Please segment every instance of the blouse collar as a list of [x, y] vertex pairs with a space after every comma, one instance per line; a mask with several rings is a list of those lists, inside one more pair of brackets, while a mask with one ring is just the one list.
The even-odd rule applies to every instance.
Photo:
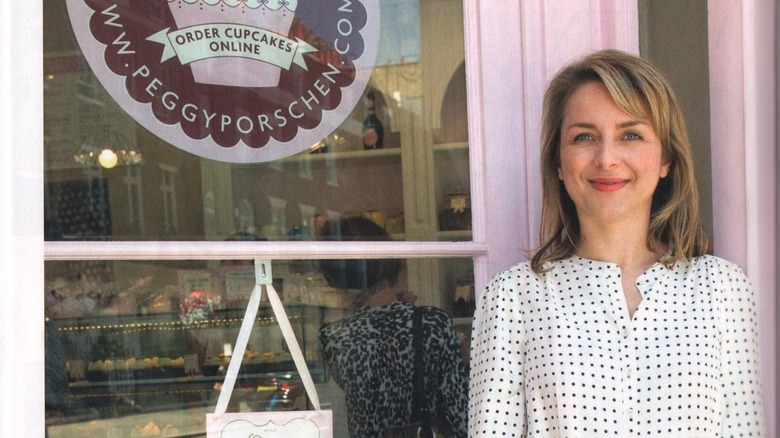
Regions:
[[[610, 274], [620, 274], [620, 269], [619, 265], [615, 263], [588, 259], [574, 254], [570, 258], [560, 261], [564, 263], [570, 264], [579, 269], [595, 272]], [[636, 282], [639, 286], [643, 293], [647, 293], [651, 290], [653, 285], [665, 275], [672, 271], [664, 265], [657, 261], [649, 268], [637, 278]]]

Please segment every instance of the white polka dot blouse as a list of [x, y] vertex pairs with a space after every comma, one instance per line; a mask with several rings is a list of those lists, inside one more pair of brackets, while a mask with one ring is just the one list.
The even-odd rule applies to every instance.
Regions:
[[657, 263], [635, 281], [644, 299], [630, 319], [621, 286], [619, 265], [575, 257], [551, 263], [552, 270], [536, 275], [526, 261], [496, 276], [479, 299], [472, 332], [469, 420], [469, 436], [534, 437], [756, 437], [765, 436], [758, 369], [757, 317], [752, 289], [741, 269], [726, 261], [709, 255], [678, 263], [671, 270]]

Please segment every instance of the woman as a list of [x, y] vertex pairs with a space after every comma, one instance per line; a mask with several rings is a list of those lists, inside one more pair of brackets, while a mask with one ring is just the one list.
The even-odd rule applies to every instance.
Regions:
[[758, 370], [756, 313], [751, 287], [739, 267], [705, 253], [708, 244], [700, 222], [690, 146], [679, 106], [667, 82], [652, 65], [630, 54], [609, 50], [592, 54], [562, 69], [551, 82], [544, 99], [542, 152], [543, 194], [541, 244], [530, 260], [496, 275], [477, 304], [472, 337], [469, 424], [470, 436], [600, 437], [611, 436], [719, 437], [760, 436], [764, 433]]
[[[344, 391], [348, 414], [348, 427], [351, 438], [381, 438], [385, 428], [411, 423], [412, 412], [414, 365], [411, 323], [416, 297], [406, 289], [406, 277], [401, 261], [397, 259], [373, 260], [323, 260], [320, 265], [329, 283], [337, 288], [364, 289], [356, 298], [354, 315], [326, 325], [320, 329], [319, 338], [324, 358], [335, 382]], [[458, 338], [451, 319], [443, 310], [433, 307], [422, 307], [422, 324], [424, 383], [423, 391], [428, 411], [438, 424], [451, 432], [450, 436], [466, 438], [467, 434], [467, 372], [462, 361]], [[370, 220], [360, 217], [341, 219], [337, 230], [327, 227], [328, 233], [322, 238], [344, 240], [389, 240], [383, 229]]]

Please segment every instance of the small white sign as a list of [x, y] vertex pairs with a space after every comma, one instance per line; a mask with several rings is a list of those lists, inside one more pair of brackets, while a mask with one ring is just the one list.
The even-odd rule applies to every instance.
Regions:
[[323, 411], [298, 411], [225, 413], [216, 418], [214, 414], [207, 415], [207, 438], [333, 438], [332, 423], [332, 411], [325, 410]]

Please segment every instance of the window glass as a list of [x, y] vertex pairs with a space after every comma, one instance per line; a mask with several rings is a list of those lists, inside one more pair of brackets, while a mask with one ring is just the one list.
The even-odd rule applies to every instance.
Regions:
[[[322, 220], [347, 215], [364, 215], [373, 219], [398, 240], [471, 240], [470, 183], [462, 20], [462, 7], [457, 0], [431, 3], [414, 0], [382, 1], [376, 63], [364, 92], [345, 121], [324, 137], [302, 147], [305, 151], [289, 157], [257, 164], [232, 164], [199, 157], [166, 142], [136, 121], [115, 101], [94, 73], [76, 42], [65, 0], [44, 1], [44, 59], [45, 193], [46, 239], [51, 241], [98, 240], [224, 240], [237, 233], [272, 240], [316, 240], [318, 225]], [[316, 25], [316, 14], [299, 12], [289, 32], [317, 47], [316, 57], [335, 56], [334, 47], [323, 46]], [[154, 26], [168, 19], [168, 10], [162, 6], [155, 17], [122, 15], [113, 22], [126, 26]], [[259, 98], [252, 88], [245, 88], [235, 106]], [[220, 101], [222, 94], [199, 96], [204, 101]]]
[[[119, 436], [205, 436], [205, 415], [213, 412], [255, 282], [253, 262], [244, 260], [144, 261], [71, 260], [46, 262], [46, 395], [49, 437]], [[278, 292], [318, 391], [322, 405], [334, 411], [335, 436], [348, 436], [346, 420], [348, 415], [343, 392], [324, 356], [318, 336], [325, 325], [346, 319], [368, 308], [385, 309], [398, 299], [437, 307], [455, 317], [446, 321], [456, 335], [458, 351], [448, 353], [465, 360], [474, 300], [472, 265], [470, 259], [388, 260], [293, 260], [272, 262], [273, 288]], [[262, 299], [227, 412], [312, 409], [297, 371], [266, 296]], [[430, 290], [431, 279], [423, 274], [433, 264], [446, 273], [439, 287], [451, 291], [447, 300]], [[380, 270], [399, 274], [391, 288], [362, 286], [384, 276]]]
[[[472, 241], [462, 4], [458, 1], [382, 0], [375, 65], [353, 109], [333, 131], [297, 148], [302, 152], [269, 161], [238, 164], [203, 158], [163, 139], [117, 101], [80, 47], [68, 13], [69, 5], [84, 3], [102, 9], [103, 26], [155, 26], [172, 21], [172, 5], [200, 3], [187, 0], [145, 4], [146, 14], [111, 14], [141, 2], [115, 2], [104, 0], [54, 0], [44, 2], [44, 133], [45, 239], [62, 243], [58, 257], [45, 263], [47, 436], [205, 436], [205, 414], [213, 411], [255, 281], [251, 260], [169, 260], [120, 260], [69, 254], [70, 241], [206, 241], [203, 247], [231, 248], [232, 240], [262, 245], [305, 240], [342, 241], [350, 232], [333, 224], [360, 219], [378, 233], [352, 234], [350, 240], [371, 241], [371, 252], [392, 241], [421, 241], [434, 250], [441, 241]], [[440, 321], [452, 335], [448, 359], [437, 364], [463, 364], [475, 295], [472, 258], [305, 260], [298, 260], [273, 261], [273, 279], [324, 406], [334, 412], [334, 436], [348, 436], [344, 390], [318, 339], [324, 326], [348, 320], [363, 309], [410, 301], [439, 309]], [[261, 303], [228, 411], [251, 411], [312, 409], [269, 304]], [[296, 15], [289, 36], [317, 47], [317, 60], [338, 64], [338, 47], [329, 47], [318, 34], [318, 12], [307, 5]], [[237, 107], [260, 98], [250, 87], [238, 94], [225, 88]], [[465, 384], [464, 368], [453, 370], [464, 378], [446, 390], [462, 394]], [[221, 92], [203, 96], [201, 104], [223, 100]], [[128, 50], [120, 36], [105, 43]]]

